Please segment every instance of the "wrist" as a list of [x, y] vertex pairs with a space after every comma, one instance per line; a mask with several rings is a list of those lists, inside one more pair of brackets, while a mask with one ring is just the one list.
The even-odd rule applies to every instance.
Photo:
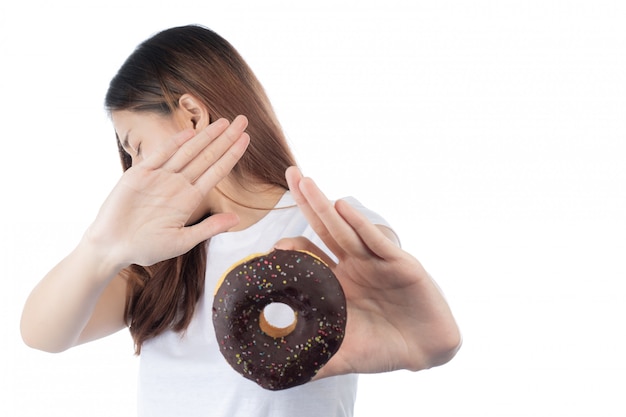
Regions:
[[80, 253], [82, 259], [90, 266], [97, 276], [105, 278], [111, 278], [116, 275], [124, 268], [131, 264], [121, 256], [121, 251], [113, 244], [98, 237], [88, 229], [79, 243], [75, 251]]

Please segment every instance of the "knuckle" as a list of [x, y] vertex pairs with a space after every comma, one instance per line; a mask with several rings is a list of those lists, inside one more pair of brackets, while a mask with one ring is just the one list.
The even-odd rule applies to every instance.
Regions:
[[218, 178], [223, 178], [225, 177], [229, 174], [231, 167], [224, 166], [223, 164], [216, 164], [211, 167], [211, 171], [212, 170], [214, 175]]
[[214, 163], [217, 158], [216, 157], [216, 153], [211, 149], [204, 149], [206, 150], [202, 151], [202, 157], [204, 160], [205, 161], [210, 164]]

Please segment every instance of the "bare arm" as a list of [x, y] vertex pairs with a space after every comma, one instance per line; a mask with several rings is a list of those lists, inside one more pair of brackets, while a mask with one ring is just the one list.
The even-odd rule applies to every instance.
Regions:
[[185, 226], [191, 215], [212, 188], [225, 177], [243, 154], [249, 142], [249, 136], [244, 132], [248, 120], [239, 116], [232, 124], [222, 119], [197, 132], [189, 130], [176, 135], [155, 152], [125, 172], [102, 206], [96, 218], [76, 248], [44, 277], [31, 293], [24, 307], [21, 324], [22, 337], [29, 346], [51, 352], [63, 351], [73, 346], [111, 334], [125, 326], [123, 315], [126, 297], [126, 284], [119, 274], [122, 269], [131, 264], [149, 265], [181, 255], [203, 241], [236, 225], [239, 220], [234, 213], [216, 214], [193, 226]]
[[106, 265], [89, 244], [83, 240], [70, 254], [48, 273], [34, 289], [27, 300], [22, 314], [21, 327], [22, 336], [27, 346], [50, 352], [58, 352], [63, 351], [75, 345], [109, 335], [123, 328], [125, 324], [123, 315], [126, 296], [126, 283], [118, 274], [120, 267]]

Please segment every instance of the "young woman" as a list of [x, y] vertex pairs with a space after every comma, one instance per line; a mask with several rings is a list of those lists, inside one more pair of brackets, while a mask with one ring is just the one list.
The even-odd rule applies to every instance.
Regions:
[[[439, 289], [416, 259], [398, 247], [396, 237], [384, 220], [352, 199], [330, 202], [310, 179], [301, 176], [264, 90], [239, 54], [227, 41], [204, 27], [188, 26], [165, 30], [142, 43], [126, 61], [111, 82], [105, 101], [113, 122], [124, 173], [75, 249], [43, 278], [25, 303], [21, 326], [23, 338], [30, 347], [56, 353], [129, 327], [141, 360], [139, 380], [139, 414], [149, 416], [321, 416], [352, 416], [358, 373], [384, 372], [400, 369], [419, 370], [443, 364], [452, 358], [461, 344], [459, 332], [449, 308]], [[233, 263], [253, 253], [268, 251], [273, 248], [311, 250], [329, 263], [346, 292], [349, 320], [341, 349], [310, 383], [282, 391], [267, 391], [232, 371], [218, 350], [211, 321], [212, 293], [219, 277]]]

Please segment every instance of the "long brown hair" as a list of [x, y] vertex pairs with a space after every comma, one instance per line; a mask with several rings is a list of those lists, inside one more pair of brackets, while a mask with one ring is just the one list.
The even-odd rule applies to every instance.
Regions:
[[[296, 164], [265, 91], [247, 64], [230, 43], [209, 29], [194, 25], [168, 29], [157, 34], [140, 44], [128, 58], [111, 81], [105, 100], [106, 109], [110, 112], [121, 110], [158, 113], [168, 115], [178, 106], [178, 99], [185, 93], [195, 96], [208, 108], [211, 122], [221, 117], [231, 120], [243, 113], [249, 120], [247, 131], [252, 139], [247, 151], [230, 173], [243, 187], [249, 180], [288, 188], [284, 174], [287, 167]], [[196, 304], [204, 290], [204, 277], [206, 266], [206, 241], [182, 256], [147, 267], [132, 265], [123, 271], [128, 280], [128, 296], [125, 314], [138, 355], [144, 341], [170, 329], [184, 331], [192, 319]], [[124, 171], [131, 166], [131, 157], [124, 151], [118, 139], [117, 145]]]

